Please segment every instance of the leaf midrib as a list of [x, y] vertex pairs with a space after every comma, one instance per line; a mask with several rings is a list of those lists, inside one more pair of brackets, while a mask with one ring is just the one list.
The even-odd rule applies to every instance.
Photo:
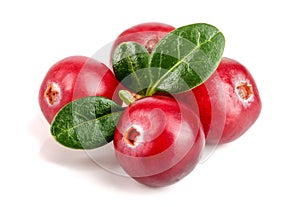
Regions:
[[138, 84], [140, 91], [142, 87], [142, 85], [136, 73], [136, 71], [133, 65], [133, 61], [132, 61], [131, 56], [128, 51], [127, 54], [127, 58], [130, 64], [130, 69], [134, 75], [135, 79], [137, 80], [137, 84]]
[[[209, 42], [211, 42], [212, 39], [220, 33], [220, 31], [218, 31], [208, 39], [200, 44], [199, 45], [199, 40], [197, 41], [198, 43], [194, 49], [192, 50], [186, 55], [181, 59], [174, 65], [162, 76], [158, 79], [150, 89], [150, 90], [145, 94], [150, 96], [153, 95], [155, 92], [155, 90], [162, 81], [172, 72], [175, 68], [186, 60], [191, 54], [198, 49], [200, 49], [201, 46]], [[200, 36], [199, 34], [199, 38], [200, 40]], [[152, 61], [152, 58], [151, 59]]]
[[92, 119], [85, 121], [82, 122], [76, 125], [75, 125], [72, 127], [66, 129], [62, 128], [59, 127], [60, 130], [61, 128], [61, 132], [58, 134], [57, 135], [58, 138], [59, 136], [77, 128], [89, 122], [95, 121], [95, 122], [100, 120], [104, 118], [115, 114], [122, 113], [121, 111], [117, 111], [119, 112], [115, 112], [108, 114], [105, 115], [97, 118], [96, 119]]

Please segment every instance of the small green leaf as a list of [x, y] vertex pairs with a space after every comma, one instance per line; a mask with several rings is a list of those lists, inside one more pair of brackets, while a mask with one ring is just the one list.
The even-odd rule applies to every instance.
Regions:
[[126, 90], [120, 90], [119, 92], [119, 96], [122, 101], [127, 105], [129, 105], [134, 102], [136, 101], [136, 100], [133, 94], [130, 92]]
[[151, 80], [151, 84], [148, 89], [146, 95], [151, 95], [158, 91], [165, 91], [171, 93], [177, 93], [189, 90], [201, 84], [212, 75], [212, 74], [216, 69], [221, 59], [225, 45], [225, 39], [222, 33], [215, 27], [211, 25], [203, 23], [199, 23], [181, 27], [168, 34], [157, 44], [156, 48], [152, 51], [150, 61], [150, 68], [152, 68]]
[[95, 148], [100, 147], [112, 141], [117, 122], [122, 112], [122, 108], [113, 101], [103, 97], [97, 96], [92, 96], [75, 100], [66, 105], [58, 112], [53, 121], [51, 125], [51, 133], [58, 142], [67, 147], [77, 149], [91, 149]]
[[137, 43], [133, 42], [124, 42], [116, 47], [112, 57], [113, 69], [117, 79], [126, 87], [132, 90], [137, 93], [140, 93], [142, 96], [149, 83], [149, 68], [148, 70], [149, 64], [149, 54], [145, 47]]

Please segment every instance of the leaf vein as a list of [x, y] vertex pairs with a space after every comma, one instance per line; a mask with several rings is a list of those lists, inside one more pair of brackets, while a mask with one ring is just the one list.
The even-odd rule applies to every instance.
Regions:
[[74, 130], [79, 127], [87, 123], [95, 121], [93, 122], [95, 122], [105, 118], [112, 115], [116, 114], [120, 114], [121, 112], [119, 111], [117, 112], [115, 112], [108, 114], [105, 115], [97, 118], [95, 119], [84, 121], [75, 125], [72, 126], [74, 127], [67, 128], [63, 128], [59, 127], [61, 130], [61, 132], [56, 135], [59, 136], [63, 134], [67, 133], [72, 130]]
[[[218, 31], [216, 32], [206, 40], [199, 44], [195, 44], [197, 45], [187, 54], [175, 64], [165, 73], [157, 80], [151, 88], [148, 95], [152, 95], [155, 91], [155, 90], [162, 81], [176, 68], [182, 63], [192, 54], [197, 50], [201, 48], [202, 46], [203, 45], [209, 43], [207, 42], [211, 42], [212, 39], [220, 33], [220, 31]], [[158, 66], [161, 67], [161, 66], [162, 65]], [[200, 39], [200, 34], [199, 37]], [[180, 39], [179, 37], [178, 39]]]

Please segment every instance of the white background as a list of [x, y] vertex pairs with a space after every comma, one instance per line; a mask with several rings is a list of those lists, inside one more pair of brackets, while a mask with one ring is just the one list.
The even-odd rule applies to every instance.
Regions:
[[[244, 1], [235, 0], [205, 1], [198, 0], [170, 1], [155, 0], [149, 1], [75, 1], [15, 1], [0, 2], [0, 91], [1, 146], [0, 153], [0, 206], [154, 206], [172, 206], [176, 205], [205, 206], [299, 206], [300, 178], [299, 163], [300, 159], [299, 106], [299, 51], [300, 45], [299, 8], [296, 0]], [[198, 165], [194, 171], [180, 182], [167, 188], [155, 189], [145, 187], [126, 177], [122, 177], [108, 172], [98, 166], [83, 152], [69, 150], [58, 145], [49, 134], [49, 127], [40, 111], [37, 97], [40, 84], [46, 72], [57, 61], [70, 55], [82, 55], [91, 56], [100, 48], [113, 40], [123, 30], [136, 24], [151, 21], [165, 22], [176, 27], [198, 22], [205, 22], [215, 25], [223, 32], [227, 40], [224, 55], [238, 60], [250, 70], [259, 88], [263, 106], [261, 115], [253, 127], [237, 141], [221, 147], [206, 161]]]

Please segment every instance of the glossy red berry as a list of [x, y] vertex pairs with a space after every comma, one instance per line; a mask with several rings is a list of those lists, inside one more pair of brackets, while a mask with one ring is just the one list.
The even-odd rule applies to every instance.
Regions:
[[129, 28], [123, 31], [116, 39], [112, 48], [112, 53], [116, 47], [123, 42], [127, 42], [130, 41], [136, 42], [142, 45], [151, 53], [151, 52], [159, 41], [167, 34], [175, 29], [173, 26], [167, 24], [155, 22], [151, 22], [147, 23], [142, 23]]
[[[261, 109], [261, 102], [258, 89], [252, 76], [248, 70], [240, 63], [232, 59], [226, 58], [223, 57], [215, 73], [203, 84], [193, 89], [192, 91], [196, 99], [201, 120], [206, 136], [206, 142], [211, 143], [217, 143], [221, 144], [230, 142], [238, 138], [242, 135], [252, 126], [259, 116]], [[185, 94], [180, 94], [178, 99], [187, 100]]]
[[114, 146], [117, 159], [124, 170], [133, 178], [139, 182], [149, 186], [160, 187], [170, 185], [180, 180], [188, 174], [195, 167], [199, 160], [201, 152], [203, 148], [205, 139], [202, 127], [198, 116], [190, 108], [183, 104], [176, 101], [174, 98], [165, 96], [152, 96], [139, 99], [127, 107], [120, 118], [114, 137]]
[[109, 68], [94, 59], [82, 56], [71, 56], [59, 61], [50, 68], [45, 77], [40, 87], [39, 96], [39, 105], [47, 121], [51, 123], [57, 112], [66, 104], [76, 99], [88, 96], [102, 96], [115, 99], [118, 103], [121, 100], [113, 98], [117, 87], [119, 87], [119, 83]]

